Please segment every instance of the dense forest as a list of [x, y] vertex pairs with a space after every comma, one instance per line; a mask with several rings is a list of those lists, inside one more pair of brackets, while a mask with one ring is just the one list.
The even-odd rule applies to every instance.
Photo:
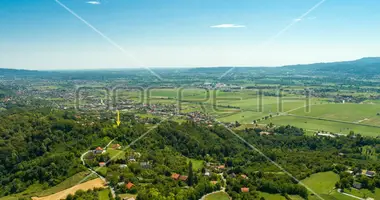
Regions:
[[[234, 199], [253, 199], [258, 197], [257, 190], [269, 193], [294, 194], [307, 198], [309, 194], [307, 190], [286, 174], [275, 174], [266, 172], [282, 172], [277, 167], [272, 165], [268, 160], [242, 142], [221, 125], [215, 124], [211, 126], [190, 121], [181, 123], [169, 121], [160, 125], [140, 141], [132, 145], [130, 150], [126, 151], [126, 156], [132, 151], [140, 152], [143, 158], [153, 164], [148, 170], [132, 163], [128, 169], [122, 170], [117, 167], [126, 161], [115, 159], [106, 164], [114, 174], [104, 174], [117, 191], [125, 192], [124, 188], [116, 186], [120, 181], [133, 182], [138, 186], [129, 192], [136, 193], [139, 200], [152, 199], [182, 199], [197, 199], [209, 192], [219, 190], [222, 185], [212, 185], [209, 178], [203, 176], [204, 168], [193, 172], [191, 165], [185, 158], [201, 160], [210, 163], [224, 164], [227, 170], [221, 171], [227, 179], [226, 192]], [[90, 149], [107, 144], [113, 138], [125, 147], [148, 130], [146, 126], [135, 121], [131, 115], [122, 116], [124, 123], [119, 127], [114, 127], [107, 113], [98, 113], [99, 116], [68, 111], [45, 109], [34, 110], [16, 108], [1, 112], [0, 135], [0, 183], [2, 187], [0, 197], [21, 192], [34, 184], [43, 184], [46, 188], [56, 185], [74, 174], [86, 170], [79, 158], [82, 153]], [[332, 138], [311, 137], [303, 134], [303, 130], [292, 126], [282, 126], [275, 129], [276, 135], [260, 136], [261, 128], [244, 129], [237, 133], [299, 180], [303, 179], [316, 172], [333, 171], [341, 174], [341, 181], [336, 185], [344, 189], [351, 182], [343, 172], [349, 168], [380, 171], [380, 163], [361, 154], [363, 146], [376, 146], [376, 151], [380, 151], [380, 139], [363, 137], [352, 133], [346, 137]], [[186, 182], [173, 181], [170, 176], [173, 172], [189, 175]], [[380, 187], [378, 179], [373, 179], [365, 187], [369, 188]], [[91, 158], [96, 164], [101, 159], [108, 160], [107, 154]], [[245, 174], [250, 179], [232, 178], [231, 174]], [[250, 193], [240, 193], [242, 186], [250, 189]]]

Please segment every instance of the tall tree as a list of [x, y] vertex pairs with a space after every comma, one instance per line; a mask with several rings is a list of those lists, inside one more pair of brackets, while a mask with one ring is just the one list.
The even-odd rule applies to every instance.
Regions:
[[191, 160], [189, 163], [189, 167], [188, 180], [188, 185], [191, 186], [193, 185], [193, 168]]

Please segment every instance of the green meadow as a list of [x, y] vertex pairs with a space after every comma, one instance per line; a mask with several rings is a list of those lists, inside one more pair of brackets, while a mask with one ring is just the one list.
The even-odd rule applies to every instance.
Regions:
[[328, 121], [315, 119], [303, 118], [292, 116], [277, 116], [259, 123], [272, 123], [276, 125], [290, 125], [302, 128], [307, 131], [306, 132], [311, 134], [317, 131], [327, 131], [336, 133], [340, 133], [347, 134], [351, 131], [354, 131], [355, 133], [359, 133], [363, 135], [376, 137], [376, 136], [380, 135], [380, 128], [364, 126], [355, 124], [351, 124], [338, 122]]
[[[339, 193], [335, 188], [335, 183], [340, 180], [339, 179], [339, 175], [338, 175], [333, 172], [323, 172], [319, 173], [313, 174], [311, 176], [303, 180], [301, 180], [301, 182], [321, 197], [326, 200], [353, 200], [353, 198]], [[309, 199], [312, 200], [318, 200], [321, 198], [319, 198], [311, 192], [310, 191]]]
[[205, 199], [206, 200], [230, 200], [230, 197], [224, 192], [218, 192], [207, 196]]

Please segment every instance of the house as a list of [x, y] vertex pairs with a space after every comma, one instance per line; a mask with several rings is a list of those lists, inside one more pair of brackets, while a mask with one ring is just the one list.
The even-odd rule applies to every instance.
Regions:
[[133, 186], [134, 188], [134, 184], [131, 182], [128, 182], [125, 186], [129, 191]]
[[242, 189], [241, 187], [241, 192], [246, 193], [250, 192], [249, 191], [249, 188], [243, 187]]
[[111, 147], [112, 148], [116, 150], [117, 149], [121, 149], [121, 145], [119, 144], [112, 144]]
[[127, 164], [120, 164], [119, 167], [123, 169], [128, 167]]
[[129, 162], [136, 162], [136, 160], [134, 156], [129, 156], [128, 159]]
[[216, 167], [218, 168], [216, 169], [223, 170], [225, 169], [225, 165], [221, 165]]
[[181, 175], [179, 178], [179, 180], [183, 181], [187, 181], [188, 177], [189, 176], [185, 176]]
[[204, 174], [204, 176], [210, 176], [210, 172], [206, 171]]
[[175, 173], [173, 174], [172, 174], [171, 178], [175, 180], [178, 180], [180, 176], [180, 174]]
[[147, 162], [140, 162], [140, 166], [145, 169], [150, 168], [150, 164], [149, 161]]
[[354, 182], [353, 185], [354, 188], [357, 189], [361, 189], [362, 188], [362, 184], [358, 182]]
[[210, 181], [211, 184], [215, 185], [219, 182], [216, 181]]
[[102, 167], [106, 166], [106, 163], [104, 162], [99, 162], [99, 166]]
[[248, 179], [248, 176], [244, 174], [243, 174], [240, 176], [244, 179]]
[[366, 171], [365, 175], [368, 177], [372, 177], [371, 178], [375, 176], [375, 172], [373, 171]]
[[262, 131], [258, 134], [263, 135], [272, 135], [272, 133], [264, 131]]
[[124, 197], [123, 200], [135, 200], [135, 198], [133, 197]]
[[235, 173], [231, 173], [233, 174], [230, 174], [231, 179], [232, 178], [236, 178], [236, 174]]
[[104, 149], [100, 147], [98, 147], [92, 152], [96, 154], [100, 154], [104, 153]]

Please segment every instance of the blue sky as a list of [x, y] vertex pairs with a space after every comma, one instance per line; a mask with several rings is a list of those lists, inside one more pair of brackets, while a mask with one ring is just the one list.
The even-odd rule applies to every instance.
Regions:
[[[60, 2], [94, 27], [111, 40], [113, 44], [80, 20], [54, 0], [2, 0], [0, 8], [0, 67], [7, 68], [42, 69], [115, 68], [138, 67], [144, 66], [155, 67], [243, 66], [274, 66], [292, 64], [348, 60], [371, 56], [380, 56], [380, 0], [326, 0], [322, 4], [321, 0], [163, 0], [100, 0], [99, 3], [88, 0], [60, 0]], [[313, 6], [321, 4], [307, 14]]]

